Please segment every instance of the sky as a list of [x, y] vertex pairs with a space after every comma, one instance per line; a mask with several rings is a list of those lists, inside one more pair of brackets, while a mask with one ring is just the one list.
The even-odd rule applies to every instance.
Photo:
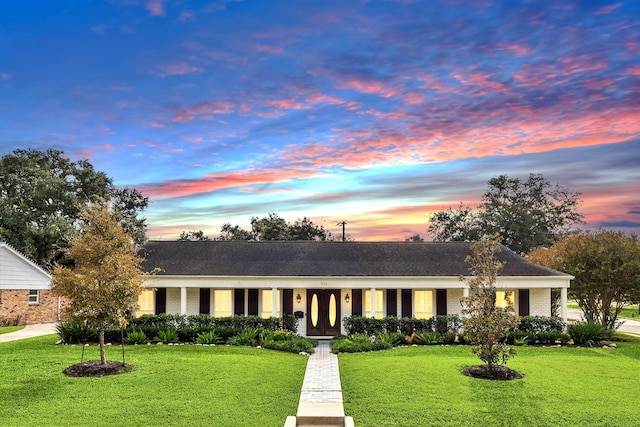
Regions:
[[215, 238], [224, 222], [250, 229], [250, 219], [274, 212], [291, 222], [306, 216], [338, 237], [346, 220], [346, 234], [356, 240], [402, 240], [417, 233], [427, 239], [429, 214], [461, 204], [477, 206], [490, 178], [503, 174], [524, 179], [531, 173], [543, 174], [550, 182], [581, 193], [585, 229], [611, 228], [637, 234], [640, 226], [640, 1], [393, 0], [218, 0], [3, 0], [0, 4], [0, 156], [18, 149], [60, 149], [72, 160], [87, 159], [118, 186], [136, 188], [151, 200], [145, 214], [150, 239], [174, 239], [185, 230], [201, 230]]

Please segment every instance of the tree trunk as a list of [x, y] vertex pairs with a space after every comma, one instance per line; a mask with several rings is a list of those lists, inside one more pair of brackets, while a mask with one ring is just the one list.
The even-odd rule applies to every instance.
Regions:
[[105, 328], [104, 324], [101, 324], [99, 328], [99, 338], [100, 356], [101, 364], [106, 367], [105, 348]]

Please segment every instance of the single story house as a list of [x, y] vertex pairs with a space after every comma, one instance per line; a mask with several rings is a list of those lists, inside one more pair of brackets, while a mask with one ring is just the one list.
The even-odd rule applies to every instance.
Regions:
[[55, 322], [59, 319], [61, 299], [51, 292], [51, 277], [47, 272], [18, 251], [4, 242], [0, 242], [0, 319], [11, 323], [26, 324]]
[[[345, 332], [342, 323], [343, 318], [353, 315], [376, 317], [393, 316], [429, 318], [435, 315], [461, 314], [461, 297], [468, 295], [468, 286], [459, 276], [468, 275], [467, 256], [471, 254], [471, 243], [461, 242], [387, 242], [247, 241], [148, 241], [140, 252], [145, 259], [143, 266], [144, 271], [161, 270], [147, 280], [147, 289], [141, 297], [139, 314], [150, 313], [210, 314], [219, 317], [238, 315], [280, 316], [284, 314], [296, 314], [300, 319], [298, 333], [307, 336], [331, 336]], [[503, 246], [498, 258], [506, 263], [497, 280], [498, 293], [497, 304], [504, 304], [505, 296], [509, 296], [518, 315], [551, 315], [551, 288], [561, 289], [562, 316], [566, 321], [566, 297], [572, 276], [531, 263]]]

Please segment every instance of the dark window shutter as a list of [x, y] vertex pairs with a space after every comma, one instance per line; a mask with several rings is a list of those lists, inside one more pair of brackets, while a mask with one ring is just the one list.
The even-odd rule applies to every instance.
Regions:
[[402, 289], [401, 293], [401, 297], [402, 317], [406, 317], [409, 318], [413, 316], [412, 307], [412, 289]]
[[519, 289], [518, 294], [518, 316], [528, 316], [530, 313], [530, 289]]
[[257, 289], [248, 289], [248, 315], [257, 316], [258, 316], [258, 298], [259, 290]]
[[202, 314], [210, 314], [210, 288], [200, 288], [199, 313]]
[[352, 289], [352, 315], [357, 316], [362, 316], [362, 289]]
[[234, 289], [234, 315], [245, 315], [244, 310], [245, 304], [244, 306], [245, 298], [245, 290], [243, 289]]
[[445, 289], [437, 289], [436, 292], [436, 315], [447, 315], [447, 290]]
[[286, 315], [292, 315], [293, 313], [293, 289], [283, 289], [282, 293], [283, 297], [283, 314]]
[[155, 314], [161, 314], [166, 313], [166, 297], [167, 289], [165, 288], [158, 288], [156, 289], [155, 300]]
[[395, 289], [388, 289], [387, 292], [387, 302], [386, 307], [387, 305], [386, 315], [389, 316], [397, 316], [397, 290]]

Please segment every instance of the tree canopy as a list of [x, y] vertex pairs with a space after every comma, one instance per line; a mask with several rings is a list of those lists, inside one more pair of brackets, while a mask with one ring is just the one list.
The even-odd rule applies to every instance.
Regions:
[[255, 217], [251, 217], [251, 230], [247, 231], [238, 225], [224, 224], [218, 237], [211, 239], [201, 231], [183, 231], [177, 240], [209, 240], [226, 241], [233, 240], [256, 241], [283, 240], [314, 240], [323, 241], [330, 238], [331, 234], [322, 227], [315, 224], [308, 218], [304, 217], [291, 223], [286, 220], [275, 213], [270, 213], [266, 216], [261, 218]]
[[143, 289], [143, 275], [140, 271], [141, 258], [134, 254], [135, 246], [132, 240], [120, 224], [117, 209], [111, 212], [106, 202], [101, 201], [91, 205], [81, 212], [82, 231], [80, 235], [71, 239], [66, 255], [73, 263], [73, 268], [56, 265], [53, 271], [52, 288], [57, 294], [65, 298], [64, 313], [73, 321], [87, 321], [97, 326], [99, 330], [100, 353], [102, 365], [106, 365], [104, 350], [104, 331], [108, 324], [126, 327], [126, 315], [135, 311], [139, 296]]
[[602, 230], [595, 233], [586, 232], [576, 235], [561, 237], [550, 249], [540, 248], [533, 251], [527, 256], [529, 260], [553, 269], [568, 273], [575, 276], [568, 291], [568, 296], [575, 299], [585, 314], [587, 320], [600, 322], [604, 326], [611, 329], [616, 328], [618, 316], [624, 307], [640, 293], [640, 242], [636, 235], [626, 236], [621, 232], [609, 230]]
[[118, 219], [127, 232], [136, 243], [144, 243], [146, 229], [145, 220], [137, 216], [148, 206], [148, 199], [134, 189], [120, 189], [115, 187], [112, 181], [105, 173], [96, 171], [88, 160], [72, 161], [65, 157], [63, 152], [58, 150], [39, 151], [30, 149], [28, 150], [17, 150], [0, 158], [0, 238], [31, 258], [45, 268], [51, 267], [54, 260], [58, 260], [71, 239], [78, 234], [81, 211], [93, 201], [101, 198], [110, 201], [117, 209]]
[[478, 241], [482, 236], [498, 235], [501, 243], [520, 254], [525, 254], [536, 247], [552, 245], [558, 236], [568, 232], [572, 226], [582, 222], [582, 215], [576, 211], [580, 201], [580, 193], [573, 192], [558, 185], [554, 186], [540, 174], [530, 174], [527, 180], [500, 175], [489, 180], [487, 190], [483, 195], [477, 209], [466, 207], [461, 203], [457, 210], [450, 209], [433, 213], [430, 217], [428, 231], [433, 234], [436, 241]]

